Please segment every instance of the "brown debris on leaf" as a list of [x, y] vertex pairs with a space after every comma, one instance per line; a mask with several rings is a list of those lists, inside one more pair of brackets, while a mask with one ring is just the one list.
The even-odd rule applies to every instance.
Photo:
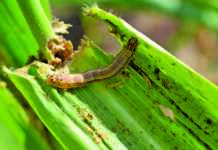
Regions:
[[66, 39], [62, 37], [64, 36], [57, 35], [55, 37], [49, 40], [48, 44], [48, 48], [51, 52], [54, 55], [55, 59], [49, 62], [49, 64], [55, 67], [63, 67], [66, 63], [72, 59], [73, 53], [73, 46], [71, 42], [72, 41], [66, 40]]
[[98, 144], [107, 138], [107, 135], [106, 134], [102, 132], [103, 133], [97, 132], [96, 135], [94, 133], [93, 138], [95, 143]]
[[160, 104], [159, 107], [160, 109], [166, 117], [170, 118], [172, 121], [175, 121], [176, 118], [174, 113], [173, 110], [165, 106]]

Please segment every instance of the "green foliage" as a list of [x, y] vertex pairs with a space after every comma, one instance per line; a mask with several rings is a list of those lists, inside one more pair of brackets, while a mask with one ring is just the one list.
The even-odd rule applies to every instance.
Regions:
[[42, 6], [41, 6], [39, 1], [31, 0], [32, 1], [13, 0], [7, 1], [5, 0], [0, 3], [0, 19], [5, 21], [0, 25], [0, 31], [1, 43], [0, 41], [1, 54], [5, 60], [4, 64], [5, 63], [15, 67], [23, 66], [27, 61], [30, 56], [37, 56], [37, 51], [41, 48], [45, 52], [45, 44], [49, 37], [50, 37], [54, 34], [51, 28], [50, 22], [47, 17], [51, 18], [48, 9], [44, 13], [43, 8], [47, 9], [46, 0], [41, 0]]
[[[129, 65], [125, 74], [120, 74], [110, 79], [90, 84], [84, 87], [70, 90], [58, 90], [48, 85], [46, 81], [47, 77], [52, 71], [48, 64], [36, 61], [16, 71], [4, 68], [4, 71], [8, 76], [16, 90], [22, 95], [24, 99], [15, 96], [15, 90], [12, 94], [6, 87], [1, 87], [0, 94], [3, 99], [0, 111], [0, 129], [7, 139], [0, 139], [0, 146], [4, 148], [8, 145], [6, 142], [14, 143], [7, 149], [13, 149], [16, 147], [22, 149], [28, 149], [37, 148], [31, 145], [38, 145], [37, 149], [48, 149], [42, 137], [28, 124], [26, 115], [21, 107], [17, 104], [16, 100], [24, 100], [28, 103], [39, 118], [49, 131], [64, 149], [178, 149], [216, 149], [218, 146], [218, 130], [217, 126], [218, 116], [216, 100], [218, 97], [218, 91], [217, 87], [178, 60], [155, 43], [140, 33], [120, 18], [119, 18], [94, 6], [83, 9], [85, 15], [94, 17], [105, 22], [109, 25], [110, 30], [123, 45], [126, 44], [129, 38], [134, 37], [138, 39], [139, 43], [133, 62]], [[10, 65], [18, 66], [23, 64], [27, 60], [28, 56], [36, 54], [36, 48], [46, 51], [45, 44], [53, 34], [49, 21], [49, 14], [45, 15], [43, 9], [48, 12], [48, 6], [42, 7], [39, 2], [35, 0], [29, 1], [18, 1], [18, 5], [16, 1], [11, 1], [10, 5], [16, 6], [18, 13], [9, 13], [11, 9], [5, 10], [5, 6], [9, 6], [9, 2], [0, 3], [2, 13], [0, 16], [9, 15], [6, 24], [0, 25], [0, 34], [8, 33], [0, 44], [5, 49], [4, 53], [15, 54], [7, 59]], [[80, 53], [76, 55], [74, 61], [70, 67], [71, 73], [76, 73], [105, 66], [112, 62], [112, 57], [106, 54], [92, 42], [85, 38]], [[17, 24], [21, 24], [22, 27], [19, 26], [10, 31], [6, 26], [12, 23], [11, 17], [17, 20]], [[25, 32], [18, 34], [14, 34], [17, 28], [22, 28]], [[23, 36], [25, 40], [21, 41], [16, 35]], [[25, 141], [24, 137], [25, 137], [32, 142]], [[15, 63], [14, 58], [16, 58], [19, 64]], [[46, 1], [40, 1], [46, 6]], [[17, 47], [24, 51], [17, 51]], [[26, 49], [24, 44], [30, 47]], [[18, 59], [21, 57], [26, 60]], [[33, 50], [28, 53], [27, 50]], [[20, 22], [18, 18], [22, 18]], [[9, 107], [13, 109], [6, 109]]]
[[[31, 124], [29, 115], [31, 115], [29, 111], [27, 115], [24, 109], [17, 103], [25, 100], [21, 97], [23, 96], [18, 96], [16, 89], [11, 86], [7, 79], [6, 81], [0, 83], [5, 84], [0, 90], [1, 103], [0, 120], [1, 131], [0, 148], [3, 149], [49, 149], [45, 141], [45, 140]], [[12, 0], [8, 1], [0, 1], [0, 17], [3, 21], [0, 25], [0, 33], [1, 41], [0, 39], [1, 58], [3, 57], [2, 63], [11, 66], [15, 67], [22, 66], [26, 63], [29, 57], [33, 55], [37, 56], [37, 50], [39, 49], [39, 45], [37, 44], [36, 39], [32, 34], [32, 32], [16, 0]], [[1, 71], [1, 77], [4, 75]], [[5, 85], [10, 87], [6, 89]], [[47, 16], [51, 16], [51, 14], [47, 14]], [[45, 3], [46, 4], [44, 0], [40, 1]], [[34, 147], [33, 145], [38, 145]]]
[[[2, 137], [1, 135], [0, 142], [0, 148], [3, 149], [33, 149], [44, 149], [42, 150], [48, 149], [48, 147], [41, 137], [39, 135], [28, 122], [27, 114], [24, 111], [22, 107], [18, 104], [16, 96], [15, 98], [8, 89], [4, 87], [0, 87], [0, 95], [1, 99], [0, 112], [0, 130]], [[32, 145], [37, 145], [37, 147], [32, 147]], [[0, 83], [3, 84], [3, 82]]]

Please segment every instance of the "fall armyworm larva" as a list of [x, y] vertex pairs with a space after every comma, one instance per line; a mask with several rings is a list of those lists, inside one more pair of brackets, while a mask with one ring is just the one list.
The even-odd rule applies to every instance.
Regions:
[[95, 70], [88, 71], [83, 73], [73, 74], [62, 74], [50, 75], [47, 80], [49, 84], [55, 87], [61, 88], [64, 89], [75, 88], [83, 86], [89, 83], [105, 79], [109, 78], [117, 74], [124, 68], [128, 65], [138, 45], [138, 40], [134, 37], [133, 37], [129, 39], [127, 45], [124, 46], [122, 50], [118, 53], [113, 62], [108, 66], [104, 68]]

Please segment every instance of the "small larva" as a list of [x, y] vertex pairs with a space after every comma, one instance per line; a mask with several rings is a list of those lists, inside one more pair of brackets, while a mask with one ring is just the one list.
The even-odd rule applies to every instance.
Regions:
[[59, 88], [66, 89], [80, 87], [84, 85], [85, 84], [84, 82], [84, 78], [82, 74], [58, 74], [56, 75], [52, 75], [48, 76], [47, 82], [51, 85]]
[[50, 75], [47, 80], [49, 84], [55, 87], [66, 89], [80, 87], [85, 85], [88, 83], [97, 81], [109, 78], [117, 74], [124, 68], [128, 65], [138, 45], [138, 40], [135, 38], [133, 37], [129, 39], [127, 45], [123, 47], [123, 48], [118, 54], [112, 63], [113, 64], [111, 64], [105, 68], [101, 69], [93, 70], [79, 74], [64, 74]]

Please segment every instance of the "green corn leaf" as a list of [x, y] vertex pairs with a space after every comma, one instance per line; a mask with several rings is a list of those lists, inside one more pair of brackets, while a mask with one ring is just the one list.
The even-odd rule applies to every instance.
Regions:
[[[1, 134], [0, 145], [0, 149], [6, 149], [10, 150], [17, 149], [41, 149], [45, 150], [49, 148], [44, 138], [40, 135], [38, 130], [36, 130], [31, 123], [30, 118], [28, 112], [22, 108], [18, 102], [23, 101], [22, 97], [17, 97], [16, 93], [17, 93], [16, 89], [15, 89], [10, 86], [8, 87], [2, 86], [7, 84], [10, 85], [7, 80], [3, 81], [0, 81], [0, 97], [1, 101], [0, 116], [0, 130]], [[26, 63], [30, 56], [35, 55], [36, 57], [39, 47], [36, 42], [36, 40], [33, 36], [29, 27], [16, 0], [12, 0], [8, 1], [0, 1], [0, 19], [3, 21], [0, 25], [0, 37], [1, 35], [0, 44], [0, 50], [1, 64], [6, 64], [12, 67], [18, 67], [22, 66]], [[4, 75], [1, 70], [0, 79]], [[46, 3], [42, 4], [46, 7]]]
[[[218, 99], [218, 91], [217, 87], [204, 78], [170, 54], [158, 45], [136, 30], [120, 18], [119, 18], [94, 6], [83, 9], [85, 14], [104, 21], [109, 25], [111, 30], [122, 44], [126, 44], [129, 38], [134, 37], [138, 39], [139, 43], [132, 63], [129, 65], [127, 73], [118, 75], [110, 79], [89, 84], [87, 86], [66, 91], [62, 90], [57, 90], [47, 84], [46, 80], [50, 70], [49, 66], [40, 62], [35, 62], [23, 68], [22, 71], [12, 71], [4, 69], [15, 86], [26, 99], [40, 119], [62, 146], [64, 149], [188, 149], [216, 149], [218, 146], [218, 130], [217, 126], [218, 116], [216, 99]], [[112, 62], [111, 56], [104, 54], [104, 52], [91, 42], [82, 48], [82, 52], [76, 56], [73, 63], [70, 67], [72, 73], [76, 73], [105, 66]]]
[[[43, 139], [29, 123], [28, 120], [27, 115], [24, 111], [22, 107], [18, 104], [17, 99], [17, 98], [12, 95], [10, 91], [6, 87], [2, 86], [0, 89], [1, 104], [0, 107], [0, 130], [1, 134], [0, 143], [0, 148], [3, 149], [13, 150], [14, 149], [41, 149], [45, 150], [49, 148], [48, 147]], [[32, 145], [37, 145], [37, 147], [32, 147]], [[1, 81], [1, 85], [5, 83]]]
[[[4, 63], [16, 67], [20, 67], [24, 65], [28, 60], [30, 56], [37, 56], [37, 53], [40, 48], [43, 49], [43, 41], [45, 45], [47, 39], [52, 36], [53, 33], [51, 27], [50, 23], [47, 19], [51, 20], [51, 15], [49, 11], [48, 0], [41, 0], [40, 2], [36, 0], [27, 1], [17, 0], [12, 0], [8, 1], [4, 0], [0, 2], [0, 19], [4, 21], [0, 25], [0, 46], [1, 52], [0, 50], [0, 55], [2, 55], [4, 59]], [[37, 21], [34, 22], [33, 19], [34, 17]]]

